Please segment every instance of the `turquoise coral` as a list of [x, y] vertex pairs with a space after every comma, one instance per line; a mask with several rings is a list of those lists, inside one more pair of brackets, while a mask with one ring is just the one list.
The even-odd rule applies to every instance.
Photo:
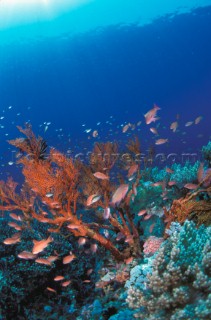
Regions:
[[157, 319], [164, 320], [168, 319], [172, 320], [179, 319], [195, 319], [193, 320], [207, 319], [211, 317], [210, 298], [211, 300], [211, 282], [210, 278], [211, 272], [211, 227], [207, 228], [202, 225], [198, 230], [193, 222], [187, 221], [181, 229], [176, 230], [171, 234], [170, 238], [163, 243], [157, 254], [155, 254], [152, 264], [152, 271], [149, 276], [145, 278], [145, 287], [138, 288], [135, 286], [131, 285], [128, 291], [127, 301], [131, 309], [136, 309], [136, 317], [140, 319]]
[[202, 148], [202, 152], [204, 159], [208, 161], [209, 165], [211, 165], [211, 141], [209, 141], [209, 143], [205, 146]]

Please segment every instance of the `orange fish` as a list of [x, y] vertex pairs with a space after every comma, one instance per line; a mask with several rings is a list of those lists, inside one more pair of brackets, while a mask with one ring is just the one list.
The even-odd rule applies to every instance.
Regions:
[[128, 184], [121, 184], [114, 193], [112, 197], [112, 199], [111, 203], [114, 205], [120, 203], [125, 197], [127, 193], [129, 188]]
[[170, 186], [176, 185], [177, 182], [175, 181], [169, 181], [168, 184]]
[[168, 139], [160, 139], [156, 140], [155, 144], [158, 145], [164, 144], [164, 143], [168, 142]]
[[22, 221], [22, 217], [14, 213], [12, 213], [8, 215], [10, 216], [10, 217], [17, 221]]
[[128, 171], [128, 177], [130, 177], [137, 172], [138, 168], [138, 166], [139, 165], [135, 164], [131, 166]]
[[166, 169], [165, 169], [167, 173], [173, 173], [175, 172], [171, 169], [167, 167]]
[[108, 176], [103, 173], [99, 172], [96, 172], [93, 174], [96, 178], [104, 180], [108, 180], [109, 178], [109, 176]]
[[204, 117], [200, 116], [195, 119], [195, 124], [197, 125], [203, 118]]
[[43, 258], [39, 258], [35, 260], [36, 263], [37, 261], [37, 263], [51, 266], [51, 262], [47, 259]]
[[64, 276], [56, 276], [54, 279], [54, 281], [60, 281], [64, 279]]
[[92, 253], [96, 253], [98, 247], [97, 244], [91, 244], [90, 249]]
[[100, 201], [101, 196], [97, 194], [92, 194], [94, 195], [90, 195], [87, 199], [87, 201], [86, 205], [89, 206], [94, 203], [98, 201], [99, 199]]
[[57, 293], [56, 290], [53, 289], [49, 287], [46, 288], [46, 289], [51, 292]]
[[21, 241], [20, 238], [21, 237], [10, 237], [12, 238], [7, 238], [2, 242], [7, 245], [15, 244]]
[[199, 186], [197, 184], [189, 183], [188, 183], [184, 185], [184, 187], [190, 190], [194, 190]]
[[173, 132], [177, 132], [176, 131], [178, 127], [178, 122], [177, 121], [173, 122], [170, 126], [170, 128]]
[[154, 103], [154, 108], [150, 110], [144, 115], [146, 123], [147, 124], [151, 124], [149, 123], [154, 122], [158, 120], [160, 118], [156, 118], [157, 111], [161, 109], [155, 104]]
[[44, 239], [40, 241], [34, 240], [33, 239], [34, 246], [32, 252], [34, 254], [36, 254], [42, 252], [48, 245], [50, 243], [54, 240], [53, 239], [50, 235], [47, 239]]
[[151, 126], [150, 130], [153, 134], [158, 135], [158, 132], [156, 128], [152, 127]]
[[50, 256], [46, 259], [48, 259], [48, 261], [53, 262], [57, 260], [58, 260], [58, 256]]
[[110, 208], [108, 207], [106, 207], [103, 212], [103, 218], [105, 219], [109, 219], [110, 215]]
[[162, 186], [163, 182], [162, 181], [158, 181], [158, 182], [153, 183], [150, 185], [157, 187], [158, 186]]
[[144, 215], [147, 211], [146, 209], [142, 210], [138, 213], [138, 216], [140, 216]]
[[154, 228], [155, 224], [156, 223], [154, 223], [150, 226], [149, 231], [151, 234]]
[[71, 282], [71, 280], [69, 280], [64, 282], [60, 285], [62, 285], [64, 287], [68, 286]]
[[63, 264], [67, 264], [73, 261], [76, 257], [74, 254], [70, 254], [72, 255], [65, 256], [63, 259]]
[[144, 218], [144, 220], [147, 220], [151, 218], [153, 216], [151, 214], [147, 214]]
[[89, 276], [93, 271], [93, 269], [88, 269], [86, 274]]
[[129, 124], [125, 125], [122, 130], [123, 134], [124, 132], [125, 134], [131, 125], [130, 122]]
[[15, 229], [15, 230], [19, 231], [23, 230], [21, 229], [23, 228], [14, 222], [10, 222], [7, 224]]
[[86, 241], [86, 238], [82, 237], [81, 236], [78, 240], [79, 247], [80, 246], [85, 245]]
[[19, 258], [28, 260], [29, 259], [34, 259], [38, 256], [33, 254], [33, 253], [26, 251], [22, 251], [22, 252], [18, 254], [18, 256]]
[[126, 259], [123, 261], [127, 264], [129, 264], [135, 259], [133, 257], [130, 257]]
[[204, 164], [202, 163], [201, 162], [197, 173], [197, 178], [199, 183], [201, 183], [203, 179], [204, 173]]

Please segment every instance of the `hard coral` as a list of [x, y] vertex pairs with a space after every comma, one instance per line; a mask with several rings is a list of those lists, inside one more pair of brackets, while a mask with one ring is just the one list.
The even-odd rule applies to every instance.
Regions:
[[[187, 221], [178, 231], [174, 230], [169, 239], [164, 242], [158, 252], [154, 257], [152, 265], [153, 270], [149, 276], [145, 280], [145, 287], [137, 289], [134, 285], [129, 288], [127, 301], [131, 309], [137, 309], [136, 317], [140, 319], [193, 319], [207, 319], [211, 317], [210, 299], [211, 293], [211, 282], [210, 278], [211, 274], [211, 228], [207, 228], [203, 226], [197, 229], [193, 222]], [[200, 301], [198, 298], [200, 295]]]

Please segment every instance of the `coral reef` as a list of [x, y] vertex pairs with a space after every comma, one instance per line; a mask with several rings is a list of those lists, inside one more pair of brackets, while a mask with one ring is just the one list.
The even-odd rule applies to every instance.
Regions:
[[183, 226], [178, 230], [174, 230], [169, 239], [164, 242], [158, 252], [153, 259], [152, 266], [152, 270], [145, 279], [144, 285], [137, 287], [133, 285], [129, 286], [127, 301], [130, 307], [136, 310], [136, 318], [143, 319], [208, 319], [211, 315], [210, 301], [211, 295], [211, 281], [210, 277], [211, 263], [211, 227], [207, 228], [202, 226], [197, 229], [194, 222], [186, 221]]
[[211, 142], [210, 140], [206, 146], [203, 146], [202, 151], [203, 158], [208, 162], [209, 166], [211, 166]]
[[[21, 165], [24, 181], [21, 186], [11, 178], [6, 181], [0, 181], [0, 208], [2, 215], [0, 222], [0, 292], [0, 318], [22, 320], [55, 319], [100, 320], [155, 319], [165, 320], [184, 319], [209, 319], [211, 315], [210, 305], [211, 295], [211, 227], [207, 227], [211, 221], [211, 172], [206, 163], [195, 163], [175, 164], [164, 169], [151, 167], [154, 149], [150, 148], [149, 155], [144, 158], [144, 168], [135, 160], [137, 154], [141, 155], [140, 144], [137, 138], [130, 140], [126, 147], [129, 152], [127, 158], [118, 162], [118, 143], [95, 143], [88, 162], [82, 162], [69, 157], [53, 148], [47, 148], [47, 143], [40, 137], [36, 137], [30, 125], [26, 124], [25, 128], [17, 127], [25, 137], [8, 141], [21, 152], [17, 163]], [[204, 152], [208, 154], [209, 143]]]

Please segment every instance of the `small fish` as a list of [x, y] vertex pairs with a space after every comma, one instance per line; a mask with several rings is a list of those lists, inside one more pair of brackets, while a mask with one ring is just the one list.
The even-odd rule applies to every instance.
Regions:
[[132, 187], [133, 195], [136, 196], [138, 192], [137, 191], [136, 185], [134, 183]]
[[61, 275], [57, 276], [54, 278], [54, 281], [60, 281], [64, 279], [64, 276], [59, 276]]
[[155, 144], [158, 145], [160, 145], [168, 142], [168, 139], [159, 139], [157, 140], [156, 140]]
[[194, 190], [199, 186], [197, 184], [189, 183], [188, 183], [184, 185], [184, 187], [190, 190]]
[[71, 282], [71, 280], [67, 280], [69, 281], [66, 281], [61, 284], [63, 287], [67, 287]]
[[90, 280], [85, 280], [82, 282], [86, 283], [90, 283], [92, 281]]
[[158, 135], [158, 132], [156, 128], [152, 127], [151, 126], [150, 130], [153, 134]]
[[101, 195], [96, 194], [92, 194], [94, 195], [91, 195], [88, 197], [86, 205], [89, 206], [98, 201], [99, 199], [100, 201]]
[[159, 118], [156, 117], [157, 111], [161, 109], [155, 104], [154, 105], [153, 109], [149, 110], [144, 116], [145, 118], [146, 124], [151, 124], [149, 123], [154, 122], [158, 120]]
[[8, 215], [10, 216], [10, 217], [17, 221], [22, 221], [22, 217], [14, 213], [12, 213]]
[[67, 228], [72, 229], [75, 230], [73, 229], [78, 229], [81, 227], [78, 225], [74, 224], [71, 224], [67, 225]]
[[154, 187], [161, 186], [162, 186], [163, 182], [161, 181], [157, 181], [159, 182], [152, 183], [151, 186], [156, 186]]
[[117, 234], [116, 240], [119, 241], [124, 238], [125, 238], [124, 234], [120, 232], [118, 233]]
[[175, 172], [171, 169], [167, 167], [166, 169], [165, 169], [167, 173], [171, 173], [171, 174]]
[[144, 218], [144, 220], [148, 220], [153, 216], [151, 214], [147, 214]]
[[95, 139], [98, 135], [98, 131], [96, 130], [94, 130], [92, 134], [92, 135]]
[[90, 249], [92, 253], [96, 253], [96, 252], [98, 248], [97, 244], [91, 244]]
[[47, 239], [39, 240], [41, 241], [33, 240], [34, 245], [32, 251], [33, 254], [37, 254], [43, 251], [49, 244], [50, 243], [54, 240], [53, 239], [50, 235]]
[[76, 257], [74, 254], [70, 254], [72, 255], [65, 256], [63, 259], [63, 264], [67, 264], [73, 261]]
[[136, 164], [135, 164], [131, 166], [128, 171], [128, 176], [127, 174], [128, 178], [132, 176], [136, 173], [138, 169], [138, 165]]
[[56, 290], [51, 288], [52, 287], [47, 287], [46, 289], [51, 292], [57, 293]]
[[108, 207], [106, 207], [103, 212], [103, 218], [105, 219], [109, 219], [110, 215], [110, 208]]
[[125, 242], [127, 243], [131, 243], [132, 240], [133, 242], [133, 237], [134, 236], [130, 235], [126, 237]]
[[108, 180], [109, 178], [109, 176], [108, 176], [103, 173], [99, 172], [96, 172], [93, 174], [96, 178], [104, 180]]
[[15, 244], [21, 241], [20, 238], [21, 237], [16, 237], [12, 236], [11, 238], [7, 238], [2, 242], [7, 245]]
[[93, 130], [91, 129], [87, 129], [83, 132], [89, 133]]
[[93, 271], [93, 269], [88, 269], [86, 274], [89, 276]]
[[190, 121], [186, 123], [185, 126], [188, 127], [192, 125], [193, 123], [193, 121]]
[[57, 260], [58, 260], [58, 256], [50, 256], [46, 259], [48, 259], [48, 261], [53, 262]]
[[147, 214], [147, 210], [146, 209], [142, 209], [144, 210], [139, 211], [138, 216], [141, 216], [145, 214], [146, 212]]
[[135, 259], [133, 257], [130, 257], [126, 259], [123, 261], [127, 264], [129, 264]]
[[39, 258], [34, 261], [37, 263], [46, 265], [51, 266], [51, 262], [47, 259], [43, 258]]
[[47, 192], [46, 197], [51, 198], [49, 197], [53, 197], [53, 193], [48, 193]]
[[176, 131], [178, 127], [178, 122], [177, 121], [173, 122], [170, 126], [170, 128], [173, 132], [177, 132]]
[[112, 199], [111, 203], [114, 205], [120, 203], [125, 197], [127, 193], [129, 188], [128, 184], [121, 184], [114, 193], [112, 197]]
[[86, 238], [82, 237], [81, 236], [78, 240], [79, 247], [80, 246], [85, 245], [86, 241], [87, 241]]
[[30, 252], [26, 251], [23, 251], [19, 253], [18, 256], [19, 258], [28, 260], [29, 259], [34, 259], [38, 256]]
[[14, 228], [15, 230], [19, 231], [23, 230], [21, 229], [23, 228], [14, 222], [9, 222], [8, 224], [9, 226]]
[[178, 183], [175, 181], [169, 181], [168, 184], [170, 186], [176, 185]]
[[204, 118], [201, 116], [200, 116], [196, 118], [194, 122], [195, 122], [196, 126], [199, 122], [202, 122], [200, 121]]
[[156, 223], [154, 223], [150, 226], [149, 231], [151, 234], [154, 228], [155, 224]]
[[130, 122], [129, 124], [125, 125], [122, 130], [123, 133], [126, 133], [130, 126]]
[[204, 164], [202, 163], [201, 162], [197, 173], [197, 178], [199, 183], [201, 183], [203, 179], [204, 173]]

